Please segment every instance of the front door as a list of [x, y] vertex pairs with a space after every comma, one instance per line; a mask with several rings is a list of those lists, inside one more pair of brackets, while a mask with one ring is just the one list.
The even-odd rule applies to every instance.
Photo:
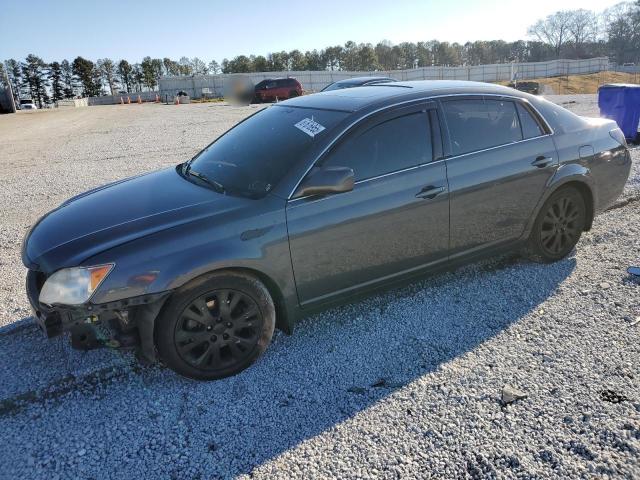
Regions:
[[320, 161], [320, 165], [349, 167], [354, 170], [356, 182], [353, 191], [325, 196], [313, 196], [289, 200], [287, 208], [287, 220], [293, 268], [300, 302], [304, 306], [348, 295], [402, 274], [419, 270], [427, 266], [446, 261], [449, 241], [449, 213], [448, 190], [445, 162], [439, 159], [440, 138], [437, 130], [435, 137], [431, 127], [436, 112], [421, 104], [385, 112], [355, 128]]

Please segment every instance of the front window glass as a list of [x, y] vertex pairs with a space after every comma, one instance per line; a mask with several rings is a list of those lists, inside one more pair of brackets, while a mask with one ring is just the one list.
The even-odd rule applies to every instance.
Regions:
[[[227, 132], [197, 155], [189, 165], [190, 174], [183, 168], [184, 176], [195, 182], [202, 181], [194, 175], [199, 174], [218, 185], [218, 191], [223, 189], [227, 193], [259, 198], [267, 194], [289, 170], [292, 166], [305, 157], [307, 153], [316, 143], [325, 139], [333, 127], [349, 113], [282, 106], [271, 106], [250, 117]], [[301, 128], [295, 126], [304, 120]]]
[[415, 166], [431, 161], [433, 156], [432, 151], [431, 133], [428, 115], [424, 112], [416, 112], [407, 115], [396, 117], [375, 125], [353, 137], [348, 138], [337, 147], [323, 164], [328, 166], [351, 167], [354, 171], [356, 181], [373, 177]]

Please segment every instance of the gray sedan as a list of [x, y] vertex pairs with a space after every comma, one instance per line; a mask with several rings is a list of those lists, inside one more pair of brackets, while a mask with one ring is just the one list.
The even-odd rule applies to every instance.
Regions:
[[571, 253], [583, 232], [589, 230], [596, 214], [610, 206], [621, 193], [632, 164], [622, 131], [610, 120], [583, 118], [545, 100], [504, 87], [472, 82], [424, 81], [400, 82], [331, 91], [289, 100], [264, 109], [235, 126], [190, 160], [175, 167], [119, 181], [76, 196], [40, 219], [25, 237], [22, 256], [27, 272], [27, 290], [36, 321], [48, 337], [70, 330], [73, 346], [86, 349], [107, 345], [135, 347], [146, 362], [160, 360], [180, 374], [197, 379], [213, 379], [235, 374], [252, 364], [267, 347], [276, 328], [292, 333], [295, 322], [305, 315], [403, 281], [505, 251], [518, 249], [536, 261], [554, 262]]

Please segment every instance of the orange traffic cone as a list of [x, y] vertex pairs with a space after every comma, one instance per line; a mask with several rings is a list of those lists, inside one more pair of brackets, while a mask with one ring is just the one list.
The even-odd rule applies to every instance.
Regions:
[[138, 95], [137, 103], [140, 104], [142, 104], [142, 101], [140, 95]]
[[179, 103], [179, 97], [177, 96], [176, 95], [174, 103], [175, 105], [179, 105], [180, 101]]
[[156, 94], [155, 99], [155, 103], [160, 103], [160, 98], [158, 94]]
[[131, 104], [130, 96], [128, 96], [127, 99], [127, 104]]

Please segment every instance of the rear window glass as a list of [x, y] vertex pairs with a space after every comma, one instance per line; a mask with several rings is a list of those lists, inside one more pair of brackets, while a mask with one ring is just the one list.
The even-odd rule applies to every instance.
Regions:
[[323, 91], [330, 91], [348, 88], [349, 88], [355, 85], [349, 83], [343, 82], [338, 82], [331, 84], [324, 88]]
[[323, 163], [329, 166], [351, 167], [354, 171], [356, 181], [378, 176], [429, 162], [433, 157], [432, 150], [431, 133], [428, 115], [424, 112], [417, 112], [390, 119], [369, 128], [348, 138], [337, 147]]
[[443, 102], [444, 111], [451, 139], [453, 154], [458, 155], [493, 147], [508, 144], [522, 139], [522, 134], [517, 113], [514, 103], [510, 101], [474, 99], [464, 99], [462, 100], [451, 100]]
[[277, 85], [280, 87], [296, 86], [296, 80], [292, 79], [282, 79], [277, 81]]
[[523, 137], [526, 139], [532, 138], [540, 136], [544, 134], [544, 132], [539, 124], [526, 107], [520, 103], [516, 103], [522, 129]]
[[271, 106], [253, 115], [224, 134], [200, 153], [192, 162], [191, 169], [223, 185], [228, 194], [236, 194], [253, 198], [260, 198], [270, 191], [295, 163], [303, 160], [308, 152], [316, 143], [325, 139], [333, 127], [346, 117], [349, 113], [332, 111], [282, 106]]

